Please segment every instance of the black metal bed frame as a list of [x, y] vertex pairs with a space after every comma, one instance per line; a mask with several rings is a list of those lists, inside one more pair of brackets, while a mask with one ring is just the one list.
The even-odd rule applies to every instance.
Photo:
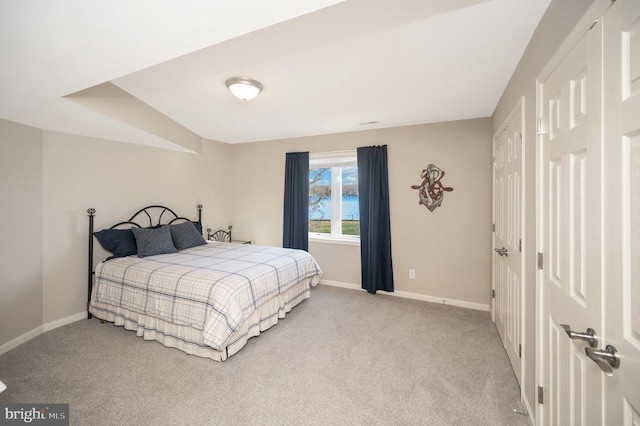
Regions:
[[207, 236], [207, 240], [213, 241], [226, 242], [232, 242], [232, 228], [233, 228], [230, 224], [228, 227], [228, 231], [221, 229], [217, 230], [213, 233], [211, 228], [206, 228]]
[[[134, 220], [139, 215], [144, 219], [143, 213], [147, 216], [149, 223], [149, 227], [164, 225], [169, 225], [179, 220], [191, 221], [191, 219], [179, 216], [171, 209], [167, 207], [159, 205], [150, 205], [139, 210], [126, 221], [120, 222], [105, 229], [114, 229], [120, 226], [129, 225], [139, 228], [145, 227]], [[91, 298], [93, 283], [93, 278], [94, 274], [93, 267], [94, 220], [96, 209], [90, 207], [87, 211], [89, 218], [88, 253], [88, 291], [87, 314], [87, 318], [91, 319], [92, 315], [89, 311], [89, 306]], [[148, 213], [154, 209], [162, 209], [157, 218], [157, 222], [154, 226], [152, 216]], [[197, 205], [198, 213], [198, 223], [202, 226], [202, 205]], [[168, 212], [174, 217], [166, 223], [162, 223], [163, 215]]]

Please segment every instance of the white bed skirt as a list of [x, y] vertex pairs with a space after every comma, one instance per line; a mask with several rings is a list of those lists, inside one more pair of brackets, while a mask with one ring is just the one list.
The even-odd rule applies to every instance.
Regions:
[[216, 361], [224, 361], [244, 347], [249, 339], [256, 336], [274, 325], [298, 304], [310, 297], [310, 287], [316, 285], [318, 277], [311, 277], [303, 280], [277, 296], [267, 301], [246, 318], [237, 331], [229, 338], [226, 348], [219, 350], [214, 349], [203, 342], [202, 331], [189, 326], [181, 326], [123, 308], [101, 303], [91, 302], [90, 312], [96, 317], [134, 331], [146, 340], [155, 340], [168, 347], [176, 348], [188, 354], [212, 359]]

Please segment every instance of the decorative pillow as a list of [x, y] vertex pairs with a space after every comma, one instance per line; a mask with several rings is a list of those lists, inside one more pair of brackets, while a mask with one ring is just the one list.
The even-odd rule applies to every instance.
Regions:
[[199, 234], [201, 235], [203, 234], [202, 229], [202, 224], [199, 222], [195, 221], [191, 223], [195, 224], [194, 225]]
[[94, 235], [98, 240], [104, 249], [112, 253], [114, 257], [123, 257], [136, 254], [137, 252], [137, 247], [134, 235], [131, 229], [105, 229], [98, 232], [95, 232]]
[[184, 250], [189, 248], [206, 244], [206, 242], [201, 234], [197, 230], [195, 226], [191, 221], [169, 226], [173, 245], [179, 250]]
[[133, 228], [132, 230], [136, 241], [138, 257], [143, 257], [161, 254], [174, 253], [178, 251], [172, 242], [170, 230], [168, 226], [157, 228]]

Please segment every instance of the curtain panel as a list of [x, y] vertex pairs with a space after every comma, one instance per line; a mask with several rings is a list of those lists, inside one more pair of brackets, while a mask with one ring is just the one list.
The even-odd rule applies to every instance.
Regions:
[[393, 267], [391, 259], [391, 221], [389, 211], [389, 171], [387, 163], [387, 145], [358, 148], [358, 189], [360, 201], [360, 252], [362, 268], [362, 288], [373, 294], [378, 290], [393, 291]]
[[308, 223], [309, 201], [309, 152], [286, 153], [284, 196], [283, 242], [283, 248], [289, 248], [300, 249], [308, 251]]
[[360, 221], [361, 259], [362, 288], [373, 294], [380, 290], [394, 292], [394, 287], [391, 249], [391, 241], [388, 172], [387, 145], [383, 146], [359, 147], [357, 151]]

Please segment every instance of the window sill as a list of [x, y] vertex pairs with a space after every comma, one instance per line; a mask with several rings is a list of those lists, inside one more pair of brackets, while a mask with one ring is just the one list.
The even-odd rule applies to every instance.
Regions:
[[332, 244], [345, 245], [356, 246], [360, 246], [360, 241], [358, 237], [358, 239], [346, 238], [339, 238], [327, 236], [315, 235], [309, 235], [309, 242], [315, 243]]

